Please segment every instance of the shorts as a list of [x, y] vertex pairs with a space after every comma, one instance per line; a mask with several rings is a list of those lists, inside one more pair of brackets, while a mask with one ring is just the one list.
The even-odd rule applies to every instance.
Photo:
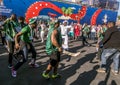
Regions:
[[56, 66], [57, 63], [60, 62], [60, 52], [57, 51], [53, 53], [50, 55], [50, 65], [54, 66], [52, 67]]

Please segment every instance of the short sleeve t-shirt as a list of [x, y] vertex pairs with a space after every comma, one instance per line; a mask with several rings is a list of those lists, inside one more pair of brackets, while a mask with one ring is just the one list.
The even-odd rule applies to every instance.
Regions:
[[89, 27], [85, 26], [87, 27], [83, 28], [83, 36], [87, 36], [87, 33], [90, 31]]
[[62, 36], [66, 36], [68, 33], [68, 28], [71, 28], [71, 26], [66, 26], [62, 25], [60, 26], [61, 30], [61, 34]]
[[21, 36], [21, 40], [25, 42], [31, 42], [30, 35], [31, 37], [31, 30], [29, 26], [25, 26], [21, 31], [23, 35]]
[[16, 28], [18, 25], [17, 21], [10, 20], [9, 18], [5, 21], [4, 28], [6, 34], [7, 40], [14, 41], [14, 38], [16, 34], [15, 26]]
[[101, 33], [100, 31], [99, 35], [101, 40], [104, 38], [103, 34], [105, 31], [106, 33], [107, 28], [103, 28], [102, 31], [103, 29], [103, 33]]

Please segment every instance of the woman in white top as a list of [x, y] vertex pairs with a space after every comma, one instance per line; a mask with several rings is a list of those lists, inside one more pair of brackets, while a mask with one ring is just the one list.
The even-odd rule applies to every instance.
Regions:
[[94, 40], [95, 42], [96, 32], [96, 26], [92, 26], [91, 29], [91, 40]]

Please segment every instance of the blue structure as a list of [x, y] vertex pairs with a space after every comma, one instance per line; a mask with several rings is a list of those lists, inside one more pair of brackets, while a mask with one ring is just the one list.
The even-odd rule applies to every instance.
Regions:
[[[17, 16], [25, 16], [25, 12], [26, 13], [28, 8], [34, 3], [37, 1], [46, 1], [44, 0], [3, 0], [3, 5], [0, 6], [0, 15], [4, 15], [8, 17], [13, 13], [17, 14]], [[102, 24], [105, 20], [108, 21], [116, 21], [117, 16], [117, 12], [108, 10], [102, 10], [96, 18], [96, 24]], [[83, 23], [81, 24], [86, 23], [91, 24], [91, 20], [94, 14], [95, 17], [95, 13], [98, 9], [99, 8], [87, 7], [87, 10], [85, 16], [81, 19], [80, 23]], [[62, 2], [58, 2], [54, 1], [46, 0], [48, 3], [48, 1], [54, 4], [60, 8], [64, 7], [68, 8], [69, 7], [73, 7], [76, 9], [73, 11], [73, 15], [74, 14], [78, 13], [78, 10], [81, 9], [81, 6], [77, 5], [64, 3]], [[49, 8], [46, 8], [39, 12], [39, 15], [48, 15], [48, 12], [51, 12], [57, 15], [57, 17], [62, 16], [62, 14], [61, 14], [56, 11]]]

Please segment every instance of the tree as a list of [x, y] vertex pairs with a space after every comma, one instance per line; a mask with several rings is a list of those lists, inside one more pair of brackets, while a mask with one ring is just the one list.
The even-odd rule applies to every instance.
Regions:
[[73, 12], [73, 8], [72, 10], [70, 6], [68, 9], [68, 10], [70, 16]]
[[69, 8], [62, 7], [62, 11], [66, 17], [67, 16], [68, 16], [72, 14], [73, 12], [73, 8], [72, 10], [70, 6]]
[[66, 9], [65, 14], [67, 17], [69, 15], [69, 11], [70, 10]]
[[62, 7], [62, 11], [65, 15], [66, 8], [64, 7]]
[[118, 20], [120, 20], [120, 14], [118, 17]]

